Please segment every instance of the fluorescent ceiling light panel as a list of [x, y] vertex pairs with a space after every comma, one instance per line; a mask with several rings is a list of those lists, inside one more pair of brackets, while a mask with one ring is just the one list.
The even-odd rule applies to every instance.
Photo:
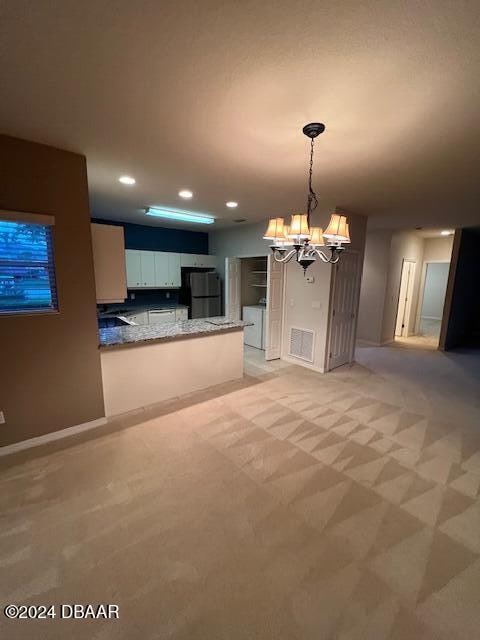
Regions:
[[191, 212], [186, 210], [158, 206], [160, 207], [149, 207], [146, 211], [146, 215], [154, 216], [165, 219], [187, 222], [193, 223], [208, 224], [214, 223], [215, 219], [207, 214]]

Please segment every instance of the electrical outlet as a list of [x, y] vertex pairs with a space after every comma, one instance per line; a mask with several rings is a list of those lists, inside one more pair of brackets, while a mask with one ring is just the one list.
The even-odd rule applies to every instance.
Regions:
[[6, 422], [5, 417], [3, 411], [0, 411], [0, 424], [5, 424]]

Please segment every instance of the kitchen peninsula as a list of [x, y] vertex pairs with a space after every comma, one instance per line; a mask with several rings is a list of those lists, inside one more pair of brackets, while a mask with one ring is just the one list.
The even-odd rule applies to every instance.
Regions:
[[221, 317], [183, 321], [166, 324], [125, 326], [100, 329], [100, 350], [105, 408], [106, 415], [111, 416], [154, 404], [167, 399], [183, 395], [225, 382], [241, 378], [243, 374], [243, 328], [250, 323]]

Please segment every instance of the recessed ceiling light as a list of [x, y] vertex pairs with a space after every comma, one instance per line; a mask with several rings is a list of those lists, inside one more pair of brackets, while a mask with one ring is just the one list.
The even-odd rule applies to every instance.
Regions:
[[136, 181], [133, 177], [129, 176], [122, 176], [118, 179], [122, 184], [129, 185], [133, 185], [137, 182]]
[[178, 195], [183, 198], [185, 199], [189, 199], [193, 197], [193, 192], [187, 189], [182, 189], [184, 190], [179, 191]]
[[157, 207], [149, 207], [146, 211], [146, 215], [158, 217], [166, 219], [203, 224], [211, 224], [215, 222], [215, 219], [211, 216], [207, 214], [192, 212], [180, 209], [159, 206]]
[[453, 235], [453, 231], [449, 230], [442, 230], [441, 233], [442, 236], [446, 236]]
[[227, 203], [226, 201], [226, 206], [230, 208], [236, 208], [238, 205], [238, 203], [234, 201], [228, 201]]

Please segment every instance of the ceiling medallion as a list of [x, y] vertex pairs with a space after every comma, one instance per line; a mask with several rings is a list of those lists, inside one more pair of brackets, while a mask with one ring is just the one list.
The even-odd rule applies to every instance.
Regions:
[[[303, 133], [310, 138], [310, 158], [308, 184], [307, 214], [292, 214], [290, 224], [286, 226], [282, 217], [270, 219], [263, 238], [274, 242], [271, 246], [274, 258], [278, 262], [285, 263], [295, 258], [305, 271], [318, 258], [325, 263], [336, 264], [339, 260], [341, 252], [346, 248], [342, 245], [350, 243], [349, 226], [346, 217], [338, 213], [332, 213], [328, 227], [324, 231], [319, 227], [312, 227], [310, 223], [311, 214], [316, 208], [318, 203], [317, 196], [312, 187], [313, 159], [314, 155], [314, 139], [325, 131], [325, 125], [321, 123], [311, 123], [303, 126]], [[325, 247], [330, 251], [330, 256], [318, 248]]]

